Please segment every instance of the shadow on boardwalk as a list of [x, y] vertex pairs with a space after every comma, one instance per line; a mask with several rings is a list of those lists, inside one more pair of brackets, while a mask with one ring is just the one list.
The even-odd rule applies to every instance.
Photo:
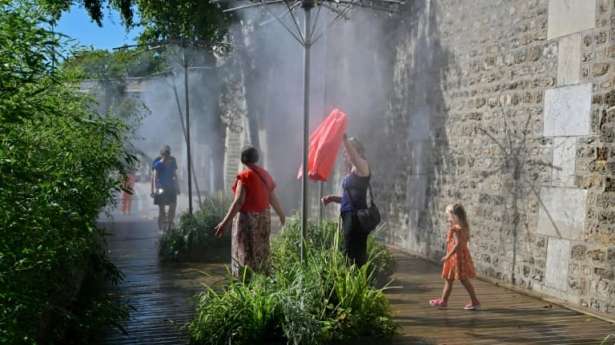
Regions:
[[[400, 326], [400, 334], [393, 339], [393, 344], [416, 345], [441, 344], [589, 344], [598, 345], [603, 337], [615, 331], [615, 325], [566, 309], [551, 305], [540, 300], [521, 295], [485, 282], [477, 281], [475, 285], [484, 310], [477, 312], [464, 311], [463, 306], [467, 300], [465, 292], [459, 284], [455, 286], [448, 310], [436, 310], [428, 306], [427, 301], [439, 295], [442, 285], [438, 266], [406, 254], [396, 253], [397, 271], [393, 285], [400, 287], [387, 292], [397, 321]], [[213, 283], [222, 279], [225, 273], [224, 264], [160, 264], [158, 257], [158, 232], [153, 222], [131, 221], [105, 223], [110, 233], [108, 240], [111, 259], [125, 273], [125, 279], [119, 287], [121, 298], [135, 308], [125, 326], [128, 335], [112, 332], [104, 337], [103, 344], [188, 344], [185, 332], [179, 328], [191, 319], [194, 308], [194, 295], [201, 290], [202, 283]], [[377, 344], [372, 338], [364, 344]], [[352, 344], [357, 345], [365, 343], [357, 341]]]

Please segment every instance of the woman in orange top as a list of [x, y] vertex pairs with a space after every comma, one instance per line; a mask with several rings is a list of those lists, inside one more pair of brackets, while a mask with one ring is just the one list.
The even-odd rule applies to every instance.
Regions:
[[471, 303], [466, 305], [463, 309], [470, 310], [476, 310], [480, 308], [480, 304], [478, 300], [473, 286], [469, 280], [475, 278], [476, 274], [468, 246], [469, 236], [469, 226], [465, 210], [461, 204], [448, 205], [446, 211], [448, 218], [449, 229], [447, 235], [447, 253], [442, 259], [443, 267], [442, 276], [446, 281], [441, 298], [431, 300], [429, 305], [442, 308], [446, 308], [451, 293], [454, 280], [459, 280], [466, 289], [471, 299]]
[[266, 170], [256, 165], [259, 158], [258, 150], [253, 147], [246, 147], [241, 154], [241, 162], [245, 165], [245, 169], [238, 174], [232, 188], [235, 197], [225, 217], [215, 228], [216, 236], [221, 237], [231, 221], [233, 221], [231, 252], [232, 259], [231, 270], [234, 276], [239, 277], [242, 270], [245, 266], [255, 272], [268, 273], [269, 268], [270, 245], [269, 240], [271, 224], [269, 206], [271, 205], [279, 217], [283, 226], [285, 222], [285, 216], [274, 190], [276, 186], [272, 178]]

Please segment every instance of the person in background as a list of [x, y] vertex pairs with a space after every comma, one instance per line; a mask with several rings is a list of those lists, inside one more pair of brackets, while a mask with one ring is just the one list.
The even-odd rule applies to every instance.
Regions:
[[467, 291], [472, 301], [463, 308], [466, 310], [476, 310], [480, 309], [480, 304], [478, 300], [473, 285], [469, 280], [476, 277], [475, 270], [468, 246], [470, 234], [470, 229], [465, 210], [461, 204], [448, 205], [446, 210], [449, 229], [447, 235], [447, 254], [440, 260], [443, 264], [442, 277], [445, 282], [441, 298], [430, 300], [429, 305], [440, 308], [446, 308], [451, 293], [454, 280], [459, 280]]
[[368, 162], [365, 157], [365, 152], [364, 148], [356, 138], [349, 138], [344, 134], [343, 145], [344, 143], [344, 156], [347, 173], [342, 182], [343, 196], [331, 195], [324, 196], [321, 201], [325, 206], [332, 202], [342, 204], [340, 209], [344, 242], [343, 250], [346, 255], [352, 262], [358, 266], [364, 265], [367, 260], [367, 242], [368, 234], [362, 230], [355, 212], [354, 211], [367, 208], [367, 191], [371, 176]]
[[[154, 199], [154, 204], [158, 205], [159, 209], [158, 224], [160, 230], [169, 230], [173, 225], [179, 190], [177, 180], [177, 165], [176, 160], [171, 154], [171, 150], [168, 145], [164, 145], [160, 151], [160, 157], [156, 158], [152, 165], [153, 174], [151, 180], [151, 195]], [[168, 206], [168, 211], [164, 208]]]
[[231, 269], [234, 276], [239, 277], [244, 268], [248, 268], [252, 271], [267, 274], [270, 268], [270, 244], [269, 240], [271, 229], [270, 204], [277, 214], [283, 226], [285, 222], [285, 215], [274, 190], [276, 185], [269, 173], [264, 169], [256, 165], [259, 159], [259, 154], [256, 148], [250, 146], [243, 149], [241, 155], [241, 162], [246, 168], [238, 174], [232, 188], [235, 197], [225, 217], [215, 228], [216, 236], [221, 237], [229, 224], [233, 222], [232, 232]]
[[136, 178], [134, 169], [130, 171], [125, 177], [122, 183], [122, 205], [121, 209], [123, 214], [127, 215], [131, 214], [132, 204], [132, 200], [134, 196], [135, 192], [135, 186]]

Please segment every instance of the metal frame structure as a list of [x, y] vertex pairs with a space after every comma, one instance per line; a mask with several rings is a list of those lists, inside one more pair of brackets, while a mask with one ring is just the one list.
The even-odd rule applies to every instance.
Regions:
[[[404, 4], [404, 0], [238, 0], [237, 6], [224, 10], [224, 12], [234, 12], [251, 8], [261, 8], [265, 10], [286, 29], [291, 36], [304, 48], [304, 103], [303, 126], [303, 155], [302, 178], [302, 218], [300, 254], [302, 262], [304, 258], [304, 247], [303, 243], [306, 235], [308, 216], [308, 185], [307, 168], [309, 144], [310, 83], [310, 49], [324, 34], [327, 29], [341, 19], [348, 19], [350, 11], [354, 8], [363, 8], [391, 13], [396, 12], [400, 6]], [[319, 29], [318, 24], [320, 13], [323, 7], [335, 14], [334, 19]], [[297, 7], [304, 9], [304, 17], [303, 28], [301, 28], [296, 12]], [[271, 6], [283, 6], [283, 13], [279, 15], [270, 10]], [[283, 19], [289, 15], [292, 23], [288, 24]], [[315, 18], [312, 19], [312, 9], [316, 11]], [[216, 0], [221, 2], [226, 0]]]

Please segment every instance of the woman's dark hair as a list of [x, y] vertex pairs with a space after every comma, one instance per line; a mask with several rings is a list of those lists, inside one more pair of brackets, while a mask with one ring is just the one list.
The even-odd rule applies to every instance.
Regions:
[[160, 155], [162, 156], [165, 155], [170, 156], [171, 150], [170, 146], [168, 145], [163, 145], [160, 151]]
[[241, 155], [241, 161], [244, 165], [255, 164], [259, 159], [259, 153], [257, 149], [255, 147], [251, 146], [247, 146], [242, 150]]

